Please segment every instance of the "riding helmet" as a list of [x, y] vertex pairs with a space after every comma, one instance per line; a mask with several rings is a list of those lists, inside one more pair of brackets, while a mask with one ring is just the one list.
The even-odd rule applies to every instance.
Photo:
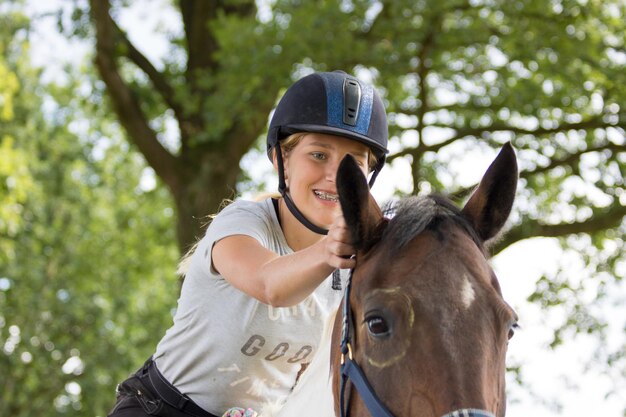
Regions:
[[341, 71], [314, 73], [304, 77], [293, 84], [285, 93], [279, 102], [271, 119], [267, 139], [267, 152], [271, 159], [271, 150], [283, 139], [293, 133], [308, 132], [337, 135], [358, 141], [370, 147], [377, 159], [370, 182], [371, 184], [384, 164], [387, 152], [388, 132], [386, 113], [382, 100], [372, 85], [363, 82]]

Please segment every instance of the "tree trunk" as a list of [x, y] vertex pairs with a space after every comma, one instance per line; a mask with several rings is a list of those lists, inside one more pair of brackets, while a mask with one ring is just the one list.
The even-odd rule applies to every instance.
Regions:
[[[129, 138], [171, 192], [177, 211], [177, 240], [181, 254], [186, 252], [201, 236], [211, 214], [216, 214], [224, 198], [233, 198], [235, 194], [240, 160], [254, 142], [266, 123], [266, 117], [273, 105], [278, 86], [261, 85], [255, 92], [260, 96], [251, 96], [248, 100], [254, 104], [256, 113], [230, 114], [227, 127], [216, 130], [210, 121], [217, 113], [210, 103], [215, 103], [215, 87], [206, 87], [207, 80], [219, 70], [219, 64], [211, 57], [218, 46], [207, 23], [216, 16], [218, 6], [230, 13], [254, 19], [254, 2], [242, 2], [236, 6], [221, 3], [208, 6], [206, 2], [186, 0], [180, 3], [187, 38], [188, 60], [185, 75], [188, 90], [177, 92], [170, 80], [136, 49], [111, 17], [109, 0], [90, 0], [92, 18], [96, 34], [96, 65], [105, 83], [115, 111]], [[160, 144], [157, 133], [150, 125], [150, 118], [130, 82], [123, 78], [119, 60], [126, 57], [147, 75], [163, 102], [171, 109], [180, 127], [181, 145], [179, 153], [175, 155]], [[198, 102], [191, 106], [186, 102]], [[217, 107], [224, 103], [217, 101]]]
[[197, 240], [203, 236], [207, 225], [212, 220], [210, 216], [218, 212], [225, 199], [231, 199], [235, 198], [237, 179], [239, 172], [239, 159], [243, 156], [239, 154], [227, 154], [212, 153], [204, 155], [193, 164], [186, 167], [180, 182], [181, 187], [173, 193], [177, 211], [177, 236], [180, 253], [185, 253]]

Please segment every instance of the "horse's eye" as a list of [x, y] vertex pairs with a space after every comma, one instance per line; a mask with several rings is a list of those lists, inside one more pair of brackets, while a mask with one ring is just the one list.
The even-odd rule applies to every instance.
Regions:
[[366, 319], [367, 326], [370, 333], [374, 336], [383, 336], [389, 334], [389, 327], [386, 321], [382, 317], [378, 316], [373, 316]]
[[510, 326], [508, 334], [508, 339], [510, 340], [514, 335], [515, 331], [519, 329], [520, 327], [518, 323], [516, 322]]

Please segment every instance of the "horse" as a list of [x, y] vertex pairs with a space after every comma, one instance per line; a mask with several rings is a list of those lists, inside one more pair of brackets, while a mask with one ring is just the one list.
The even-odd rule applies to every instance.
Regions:
[[372, 196], [365, 177], [350, 155], [340, 163], [336, 181], [341, 208], [356, 251], [356, 265], [347, 284], [343, 304], [324, 334], [322, 345], [327, 344], [314, 359], [278, 416], [423, 417], [504, 417], [506, 408], [505, 391], [505, 359], [508, 343], [517, 325], [517, 315], [504, 300], [497, 277], [488, 262], [488, 245], [497, 237], [511, 212], [518, 178], [515, 154], [511, 144], [506, 144], [487, 170], [479, 185], [461, 210], [443, 195], [402, 198], [391, 210], [392, 216], [385, 215]]

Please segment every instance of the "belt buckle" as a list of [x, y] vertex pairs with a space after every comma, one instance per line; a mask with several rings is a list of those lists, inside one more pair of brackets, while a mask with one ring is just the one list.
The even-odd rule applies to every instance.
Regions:
[[137, 394], [136, 397], [146, 412], [151, 415], [155, 415], [162, 407], [162, 401], [159, 399], [151, 400], [146, 397], [141, 390], [137, 390]]

